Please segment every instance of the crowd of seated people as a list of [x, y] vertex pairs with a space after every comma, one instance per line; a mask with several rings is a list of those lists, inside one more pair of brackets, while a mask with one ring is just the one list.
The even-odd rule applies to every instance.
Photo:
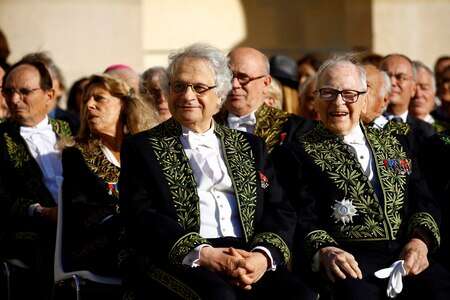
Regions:
[[[67, 94], [67, 109], [61, 109], [66, 89], [62, 73], [48, 53], [30, 53], [11, 65], [2, 64], [0, 68], [0, 256], [1, 262], [20, 261], [27, 274], [20, 274], [11, 291], [12, 299], [56, 299], [53, 273], [59, 200], [64, 202], [64, 262], [69, 271], [86, 270], [98, 275], [123, 278], [118, 299], [199, 299], [381, 299], [396, 297], [400, 299], [448, 299], [450, 295], [449, 227], [450, 163], [450, 59], [447, 55], [437, 60], [434, 70], [402, 54], [335, 55], [321, 61], [310, 53], [296, 62], [284, 56], [269, 58], [256, 48], [238, 47], [226, 53], [210, 45], [196, 43], [175, 51], [169, 57], [167, 68], [153, 66], [140, 74], [127, 65], [114, 64], [95, 74], [86, 74], [74, 83]], [[297, 109], [286, 112], [286, 94], [284, 84], [298, 91]]]

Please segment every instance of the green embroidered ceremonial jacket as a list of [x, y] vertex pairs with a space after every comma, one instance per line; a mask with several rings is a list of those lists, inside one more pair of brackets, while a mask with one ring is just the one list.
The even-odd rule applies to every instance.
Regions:
[[[38, 165], [30, 153], [27, 145], [25, 141], [20, 135], [20, 127], [13, 123], [8, 121], [0, 125], [0, 156], [2, 167], [2, 173], [6, 181], [10, 183], [7, 188], [11, 196], [10, 210], [11, 215], [24, 216], [28, 215], [28, 206], [34, 203], [39, 203], [43, 206], [50, 207], [55, 206], [54, 201], [42, 181], [42, 173]], [[66, 122], [59, 120], [49, 119], [53, 129], [58, 137], [68, 137], [72, 134]]]
[[[320, 124], [316, 128], [293, 143], [281, 147], [278, 152], [274, 153], [279, 180], [285, 187], [291, 200], [295, 204], [298, 215], [296, 240], [309, 258], [320, 248], [328, 246], [350, 245], [359, 242], [406, 240], [415, 228], [420, 228], [426, 231], [431, 238], [432, 248], [438, 247], [440, 240], [439, 228], [436, 222], [437, 210], [431, 205], [433, 201], [417, 167], [416, 163], [411, 161], [397, 135], [408, 129], [395, 126], [388, 130], [369, 128], [363, 130], [373, 156], [375, 168], [374, 173], [379, 182], [375, 187], [364, 173], [358, 160], [351, 148], [344, 143], [342, 138], [330, 132]], [[348, 216], [345, 222], [336, 216]]]
[[[33, 221], [34, 217], [29, 217], [28, 209], [31, 204], [38, 203], [45, 207], [55, 207], [55, 201], [46, 187], [42, 179], [43, 175], [39, 166], [28, 150], [28, 146], [20, 134], [20, 127], [16, 124], [10, 121], [0, 124], [0, 188], [0, 201], [2, 204], [2, 217], [8, 224], [8, 232], [13, 235], [11, 239], [33, 239], [34, 231], [37, 227]], [[71, 133], [68, 125], [65, 121], [49, 119], [53, 129], [59, 138], [71, 136]]]
[[[275, 146], [284, 142], [288, 142], [296, 136], [294, 135], [300, 135], [312, 129], [315, 124], [314, 122], [272, 107], [263, 104], [255, 113], [256, 123], [254, 134], [262, 138], [265, 142], [269, 153], [273, 150]], [[215, 116], [215, 120], [222, 125], [227, 125], [227, 112], [223, 110]]]
[[71, 262], [65, 266], [69, 270], [88, 270], [101, 274], [117, 274], [117, 260], [121, 228], [118, 215], [119, 214], [118, 183], [120, 169], [108, 160], [100, 147], [99, 141], [94, 140], [87, 143], [78, 143], [72, 147], [64, 148], [62, 155], [62, 161], [64, 181], [62, 187], [64, 215], [64, 243], [63, 247], [67, 253], [65, 262]]
[[[125, 141], [122, 151], [122, 166], [120, 178], [120, 205], [130, 239], [137, 252], [159, 265], [170, 264], [181, 265], [183, 258], [196, 247], [201, 244], [210, 244], [208, 240], [200, 236], [200, 220], [199, 197], [197, 193], [197, 185], [188, 159], [179, 138], [182, 133], [181, 126], [172, 118], [154, 128], [136, 135]], [[282, 197], [280, 188], [273, 176], [273, 170], [266, 160], [266, 153], [261, 140], [255, 136], [227, 128], [216, 123], [215, 133], [221, 142], [226, 165], [233, 184], [242, 232], [241, 239], [247, 250], [259, 245], [269, 248], [276, 262], [283, 264], [289, 262], [291, 240], [295, 222], [294, 212], [287, 201]]]

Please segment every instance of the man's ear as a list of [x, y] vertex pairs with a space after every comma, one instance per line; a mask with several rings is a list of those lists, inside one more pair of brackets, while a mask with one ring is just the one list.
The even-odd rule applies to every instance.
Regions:
[[46, 102], [47, 104], [51, 104], [51, 102], [56, 101], [55, 96], [55, 91], [52, 87], [52, 89], [50, 89], [46, 91], [44, 91], [45, 96], [46, 98]]
[[415, 81], [414, 82], [411, 88], [412, 89], [411, 98], [411, 99], [415, 97], [417, 90], [417, 85]]
[[364, 102], [362, 104], [362, 108], [361, 110], [362, 114], [366, 114], [367, 112], [368, 102], [367, 97], [368, 99], [367, 93], [365, 94], [364, 95], [360, 101]]
[[263, 80], [265, 86], [267, 87], [270, 86], [271, 82], [272, 82], [272, 78], [271, 75], [267, 75], [266, 77], [265, 75], [264, 82]]

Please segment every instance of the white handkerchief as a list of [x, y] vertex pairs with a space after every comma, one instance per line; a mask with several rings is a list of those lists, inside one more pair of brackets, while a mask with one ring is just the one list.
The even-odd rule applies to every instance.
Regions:
[[388, 268], [380, 269], [373, 274], [378, 278], [383, 279], [389, 277], [387, 289], [387, 297], [394, 298], [402, 291], [403, 287], [402, 277], [406, 275], [406, 272], [404, 268], [404, 260], [399, 260], [395, 262]]

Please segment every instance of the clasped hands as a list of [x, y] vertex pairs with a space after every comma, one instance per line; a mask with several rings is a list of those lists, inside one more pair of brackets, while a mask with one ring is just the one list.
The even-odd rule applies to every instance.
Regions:
[[200, 252], [199, 265], [204, 267], [214, 272], [218, 272], [224, 274], [230, 279], [230, 283], [247, 290], [251, 289], [253, 284], [257, 282], [263, 275], [267, 269], [269, 264], [268, 259], [265, 254], [255, 251], [250, 252], [240, 249], [236, 249], [231, 247], [225, 248], [203, 247]]
[[[355, 279], [362, 279], [362, 273], [354, 256], [351, 254], [337, 247], [325, 247], [319, 250], [319, 255], [320, 267], [325, 273], [328, 279], [334, 282], [338, 279], [344, 279], [348, 276]], [[404, 267], [407, 275], [417, 275], [426, 269], [429, 264], [427, 257], [428, 251], [428, 247], [421, 239], [413, 238], [404, 246], [399, 258], [404, 260]]]

